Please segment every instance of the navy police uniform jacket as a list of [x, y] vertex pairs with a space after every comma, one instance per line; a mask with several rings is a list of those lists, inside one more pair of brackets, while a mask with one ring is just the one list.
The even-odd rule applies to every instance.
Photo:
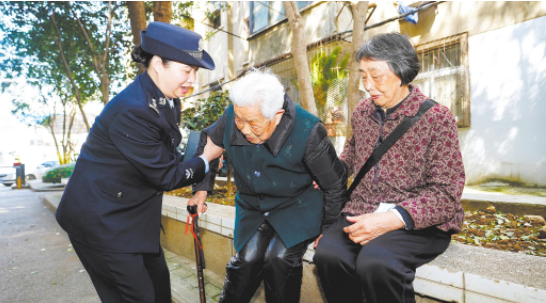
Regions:
[[96, 119], [78, 158], [74, 171], [67, 185], [56, 213], [57, 221], [73, 240], [101, 251], [116, 253], [159, 253], [162, 199], [163, 191], [168, 191], [203, 180], [205, 173], [205, 160], [197, 158], [181, 163], [182, 156], [176, 149], [182, 139], [178, 126], [180, 118], [180, 101], [175, 99], [173, 109], [147, 73], [143, 73], [131, 84], [107, 104], [100, 115]]

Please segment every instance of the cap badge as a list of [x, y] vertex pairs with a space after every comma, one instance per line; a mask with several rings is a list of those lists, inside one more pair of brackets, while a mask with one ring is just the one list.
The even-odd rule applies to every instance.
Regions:
[[203, 39], [200, 39], [198, 43], [198, 51], [203, 51], [204, 47], [203, 46]]

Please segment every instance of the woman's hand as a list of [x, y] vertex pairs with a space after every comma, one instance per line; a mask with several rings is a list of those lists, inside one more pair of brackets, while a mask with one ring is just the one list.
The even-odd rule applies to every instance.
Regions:
[[344, 228], [344, 232], [348, 234], [350, 239], [355, 243], [362, 245], [369, 243], [373, 239], [393, 230], [399, 229], [405, 226], [403, 223], [392, 211], [381, 213], [376, 213], [366, 214], [354, 217], [347, 217], [347, 221], [354, 223], [354, 224]]
[[207, 196], [207, 191], [197, 191], [193, 197], [189, 199], [188, 204], [189, 205], [197, 205], [197, 211], [199, 216], [201, 216], [203, 212], [205, 212], [206, 211], [208, 207], [205, 203]]

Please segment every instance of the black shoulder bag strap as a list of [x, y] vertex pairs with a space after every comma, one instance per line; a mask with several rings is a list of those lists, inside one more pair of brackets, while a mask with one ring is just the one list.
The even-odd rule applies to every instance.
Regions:
[[368, 172], [381, 158], [415, 123], [431, 108], [438, 103], [430, 99], [428, 99], [420, 105], [420, 107], [416, 115], [412, 117], [406, 117], [373, 152], [355, 177], [350, 187], [346, 193], [346, 197], [349, 199], [352, 193], [361, 180]]

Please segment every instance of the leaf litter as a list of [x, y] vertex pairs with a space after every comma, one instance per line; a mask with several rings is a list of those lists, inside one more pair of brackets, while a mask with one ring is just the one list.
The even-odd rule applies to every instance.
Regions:
[[465, 220], [461, 232], [452, 236], [452, 242], [460, 243], [505, 251], [514, 252], [546, 257], [546, 228], [544, 219], [540, 216], [519, 216], [509, 213], [503, 213], [490, 206], [486, 210], [470, 211], [465, 212]]

